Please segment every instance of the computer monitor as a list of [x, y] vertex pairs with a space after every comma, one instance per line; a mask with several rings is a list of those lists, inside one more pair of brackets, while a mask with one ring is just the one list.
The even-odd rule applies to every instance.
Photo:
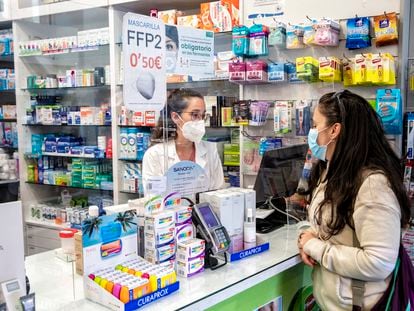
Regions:
[[264, 203], [268, 198], [275, 197], [284, 197], [289, 196], [296, 192], [299, 180], [301, 176], [308, 148], [308, 144], [299, 144], [266, 151], [262, 159], [258, 175], [254, 187], [256, 194], [256, 201], [259, 205]]

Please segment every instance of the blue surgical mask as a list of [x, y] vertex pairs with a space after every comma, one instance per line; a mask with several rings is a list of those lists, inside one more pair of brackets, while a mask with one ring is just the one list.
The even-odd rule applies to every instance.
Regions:
[[326, 157], [327, 147], [332, 140], [328, 142], [328, 144], [320, 146], [317, 142], [318, 135], [321, 131], [322, 132], [329, 128], [328, 127], [324, 129], [320, 131], [319, 130], [315, 128], [310, 129], [309, 133], [308, 134], [308, 144], [311, 151], [313, 155], [314, 156], [319, 159], [323, 161], [326, 161]]

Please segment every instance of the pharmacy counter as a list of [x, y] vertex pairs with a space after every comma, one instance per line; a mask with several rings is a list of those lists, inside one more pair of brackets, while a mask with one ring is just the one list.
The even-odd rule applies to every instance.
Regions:
[[[309, 282], [309, 271], [301, 264], [296, 244], [297, 230], [294, 224], [260, 237], [270, 243], [269, 251], [234, 262], [213, 271], [208, 269], [203, 273], [188, 279], [180, 278], [180, 290], [158, 301], [145, 306], [143, 310], [203, 310], [211, 307], [211, 309], [230, 310], [240, 309], [240, 303], [242, 308], [252, 310], [281, 295], [283, 299], [283, 309], [286, 310], [290, 300], [298, 289]], [[84, 298], [82, 278], [74, 273], [74, 263], [68, 263], [56, 257], [54, 251], [31, 256], [26, 258], [26, 267], [32, 290], [36, 293], [36, 310], [100, 310], [101, 306]]]

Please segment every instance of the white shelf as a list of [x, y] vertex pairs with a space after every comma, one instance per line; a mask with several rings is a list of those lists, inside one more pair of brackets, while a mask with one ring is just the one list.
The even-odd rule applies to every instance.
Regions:
[[60, 229], [70, 228], [70, 225], [63, 225], [65, 224], [59, 225], [52, 222], [39, 220], [38, 220], [30, 218], [25, 220], [26, 225], [33, 225], [51, 229], [57, 229], [62, 230]]

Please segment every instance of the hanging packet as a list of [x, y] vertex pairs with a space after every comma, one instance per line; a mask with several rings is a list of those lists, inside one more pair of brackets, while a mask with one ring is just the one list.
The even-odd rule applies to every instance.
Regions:
[[319, 81], [319, 61], [310, 56], [306, 56], [308, 57], [300, 57], [296, 59], [296, 68], [297, 76], [298, 78], [307, 82], [315, 82]]
[[375, 36], [376, 39], [375, 42], [376, 47], [385, 46], [387, 45], [398, 44], [398, 31], [397, 27], [398, 21], [396, 13], [385, 13], [382, 15], [373, 17]]
[[304, 32], [303, 37], [303, 43], [308, 46], [316, 45], [315, 44], [316, 27], [315, 29], [316, 20], [313, 20], [311, 23], [305, 24], [303, 28]]
[[386, 134], [397, 135], [402, 134], [402, 115], [401, 94], [400, 89], [377, 89], [377, 112], [381, 120]]
[[340, 27], [339, 23], [330, 19], [325, 18], [317, 22], [315, 26], [316, 30], [314, 42], [316, 45], [325, 46], [338, 46], [339, 44], [339, 35]]
[[270, 62], [268, 65], [268, 81], [271, 82], [283, 82], [287, 81], [287, 73], [285, 64], [282, 62]]
[[355, 86], [356, 84], [355, 80], [355, 76], [354, 59], [350, 58], [352, 59], [344, 59], [343, 62], [343, 83], [345, 87], [350, 86]]
[[299, 136], [307, 136], [310, 129], [311, 123], [311, 110], [312, 100], [297, 100], [295, 104], [296, 114], [296, 135]]
[[338, 58], [334, 57], [320, 57], [319, 60], [319, 79], [326, 82], [341, 82], [342, 78], [341, 66], [341, 62]]
[[287, 74], [287, 78], [289, 83], [301, 83], [305, 82], [297, 77], [296, 64], [289, 62], [290, 63], [286, 63], [285, 66]]
[[303, 44], [304, 29], [302, 25], [290, 25], [287, 27], [286, 34], [286, 48], [289, 49], [300, 49], [305, 47], [304, 42]]
[[347, 25], [346, 48], [351, 49], [357, 49], [366, 48], [371, 46], [371, 39], [369, 34], [370, 28], [370, 21], [368, 17], [355, 17], [357, 18], [348, 19]]
[[367, 78], [367, 71], [368, 63], [370, 63], [372, 58], [372, 54], [368, 53], [366, 54], [359, 54], [355, 55], [354, 62], [354, 80], [356, 85], [366, 85], [370, 83], [370, 82]]
[[269, 30], [268, 42], [269, 46], [275, 46], [281, 48], [286, 46], [286, 25], [282, 23], [278, 22], [276, 26], [270, 27]]
[[239, 26], [235, 26], [232, 31], [232, 47], [233, 53], [237, 56], [244, 56], [249, 54], [249, 29], [247, 26], [241, 25]]
[[256, 24], [252, 26], [251, 26], [249, 30], [250, 34], [249, 35], [249, 55], [252, 56], [260, 56], [267, 55], [268, 53], [268, 37], [269, 31], [268, 27], [261, 24]]

